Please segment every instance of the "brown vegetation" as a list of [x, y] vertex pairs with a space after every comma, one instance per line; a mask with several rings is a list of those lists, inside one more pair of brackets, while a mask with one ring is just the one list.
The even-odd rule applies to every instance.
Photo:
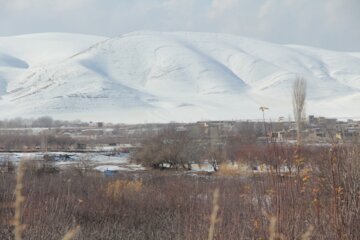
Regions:
[[184, 169], [191, 169], [191, 164], [194, 163], [199, 162], [204, 152], [205, 146], [199, 142], [187, 131], [178, 131], [174, 126], [170, 126], [163, 130], [157, 135], [147, 138], [142, 143], [142, 147], [132, 154], [132, 160], [137, 163], [141, 164], [148, 167], [159, 168], [164, 168], [164, 166], [177, 169], [181, 168]]
[[[360, 221], [360, 149], [356, 146], [334, 146], [330, 148], [300, 149], [296, 158], [292, 148], [271, 145], [258, 151], [251, 149], [253, 153], [262, 154], [264, 161], [273, 167], [270, 172], [262, 174], [225, 176], [218, 174], [212, 176], [198, 175], [189, 175], [183, 172], [169, 171], [150, 171], [130, 173], [121, 173], [113, 177], [108, 177], [95, 173], [85, 175], [71, 170], [50, 174], [38, 174], [28, 166], [23, 178], [24, 185], [22, 191], [25, 200], [22, 204], [21, 224], [26, 226], [23, 233], [23, 239], [60, 239], [71, 229], [81, 226], [74, 239], [203, 239], [209, 238], [219, 239], [359, 239], [360, 233], [359, 225]], [[13, 229], [11, 224], [14, 214], [12, 205], [14, 201], [15, 175], [11, 172], [0, 174], [0, 239], [12, 239]], [[280, 171], [283, 163], [294, 164], [299, 171], [284, 174]], [[214, 189], [219, 189], [218, 199], [213, 199]], [[215, 220], [209, 220], [212, 213]]]

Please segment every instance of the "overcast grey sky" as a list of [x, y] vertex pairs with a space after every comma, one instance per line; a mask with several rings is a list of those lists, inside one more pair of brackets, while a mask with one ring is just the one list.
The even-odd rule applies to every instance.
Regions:
[[302, 44], [337, 50], [354, 51], [360, 51], [360, 0], [0, 0], [0, 36], [39, 32], [71, 32], [113, 36], [132, 31], [143, 30], [170, 31], [188, 31], [221, 32], [246, 36], [281, 43]]

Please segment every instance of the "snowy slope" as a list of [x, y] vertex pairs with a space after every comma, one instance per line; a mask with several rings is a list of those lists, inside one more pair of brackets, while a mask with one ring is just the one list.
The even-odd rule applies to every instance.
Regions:
[[8, 55], [26, 62], [30, 66], [36, 65], [42, 63], [57, 60], [62, 60], [85, 49], [98, 42], [105, 40], [105, 37], [78, 34], [60, 33], [37, 33], [39, 34], [17, 35], [19, 36], [0, 37], [0, 53]]
[[[357, 53], [344, 53], [293, 45], [280, 45], [231, 35], [203, 33], [185, 33], [136, 32], [109, 39], [91, 36], [59, 34], [48, 34], [4, 38], [0, 38], [0, 107], [7, 110], [4, 116], [28, 116], [51, 115], [60, 118], [125, 122], [148, 122], [193, 121], [208, 119], [256, 119], [260, 117], [259, 106], [264, 105], [271, 108], [267, 115], [272, 117], [287, 116], [291, 113], [291, 85], [297, 74], [303, 76], [308, 80], [308, 113], [339, 117], [359, 117], [356, 106], [360, 101], [360, 59]], [[15, 38], [23, 41], [21, 48], [17, 48]], [[42, 48], [42, 42], [49, 42]]]

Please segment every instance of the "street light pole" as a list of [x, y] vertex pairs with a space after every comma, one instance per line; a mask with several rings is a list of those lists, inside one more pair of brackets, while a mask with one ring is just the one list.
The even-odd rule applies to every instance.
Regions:
[[263, 117], [264, 132], [265, 132], [266, 139], [268, 139], [267, 134], [267, 132], [265, 120], [265, 111], [268, 110], [269, 110], [269, 108], [264, 106], [261, 106], [259, 109], [262, 111]]

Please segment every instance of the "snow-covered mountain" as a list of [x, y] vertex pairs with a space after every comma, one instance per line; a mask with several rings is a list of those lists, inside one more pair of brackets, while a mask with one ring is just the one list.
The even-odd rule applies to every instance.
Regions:
[[309, 114], [323, 115], [331, 117], [360, 117], [360, 53], [337, 52], [296, 45], [280, 45], [237, 36], [223, 34], [178, 32], [174, 33], [144, 32], [135, 32], [112, 38], [71, 34], [49, 33], [7, 37], [0, 37], [0, 106], [2, 110], [2, 117], [27, 117], [49, 115], [57, 118], [123, 122], [130, 123], [235, 119], [257, 119], [261, 117], [260, 106], [266, 106], [270, 108], [266, 116], [274, 118], [291, 115], [291, 89], [293, 81], [298, 74], [308, 79], [308, 97], [307, 110]]

